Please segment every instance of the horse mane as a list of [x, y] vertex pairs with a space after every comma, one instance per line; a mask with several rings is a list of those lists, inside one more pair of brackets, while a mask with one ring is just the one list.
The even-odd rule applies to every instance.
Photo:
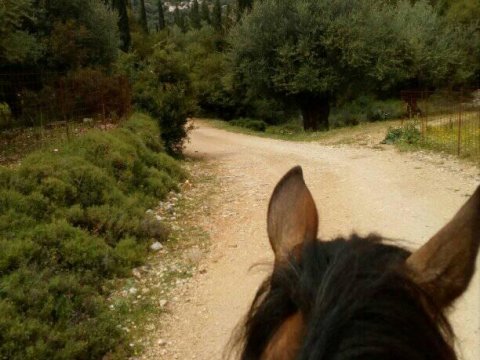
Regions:
[[410, 279], [403, 264], [410, 253], [399, 247], [384, 243], [380, 237], [373, 235], [363, 238], [353, 234], [349, 239], [341, 238], [324, 242], [320, 241], [306, 242], [299, 251], [300, 257], [292, 253], [284, 263], [275, 267], [272, 275], [263, 282], [243, 323], [238, 329], [233, 341], [234, 346], [241, 354], [241, 360], [255, 360], [260, 359], [268, 343], [285, 320], [296, 313], [301, 313], [305, 321], [305, 336], [296, 358], [301, 360], [314, 359], [319, 360], [374, 359], [431, 360], [456, 359], [453, 343], [453, 333], [450, 325], [441, 309], [431, 297]]

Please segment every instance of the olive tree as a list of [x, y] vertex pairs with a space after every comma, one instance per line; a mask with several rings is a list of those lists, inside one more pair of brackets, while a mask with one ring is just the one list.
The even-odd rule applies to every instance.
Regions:
[[254, 3], [253, 10], [233, 29], [230, 39], [231, 47], [230, 58], [235, 78], [265, 96], [278, 98], [298, 106], [303, 116], [305, 130], [327, 129], [331, 103], [343, 92], [364, 92], [373, 88], [385, 89], [413, 79], [421, 79], [429, 83], [438, 82], [450, 77], [460, 65], [461, 56], [456, 49], [454, 34], [448, 31], [432, 7], [425, 0], [412, 4], [408, 1], [400, 1], [394, 4], [377, 0], [265, 0]]
[[36, 60], [41, 54], [42, 47], [36, 40], [35, 36], [31, 34], [28, 30], [24, 28], [24, 23], [33, 23], [35, 19], [32, 0], [5, 0], [0, 9], [0, 64], [5, 64], [10, 63]]

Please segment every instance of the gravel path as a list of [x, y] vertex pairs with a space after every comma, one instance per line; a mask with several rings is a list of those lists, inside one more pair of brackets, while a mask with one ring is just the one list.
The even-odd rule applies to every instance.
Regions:
[[[212, 128], [205, 123], [197, 121], [186, 153], [214, 163], [221, 188], [210, 222], [209, 231], [212, 241], [211, 250], [203, 261], [203, 271], [194, 276], [186, 294], [171, 305], [171, 312], [158, 321], [164, 324], [158, 332], [151, 334], [155, 345], [147, 349], [142, 359], [223, 359], [222, 352], [233, 329], [247, 309], [259, 284], [268, 272], [269, 266], [250, 269], [254, 264], [271, 262], [272, 258], [266, 234], [266, 209], [270, 195], [276, 183], [287, 170], [298, 164], [303, 167], [305, 179], [316, 201], [320, 216], [320, 237], [329, 238], [338, 235], [349, 235], [353, 230], [362, 234], [377, 232], [388, 237], [403, 239], [400, 244], [414, 249], [422, 244], [455, 213], [480, 182], [477, 169], [435, 155], [399, 153], [388, 147], [376, 149], [346, 146], [326, 146], [314, 143], [287, 142], [232, 133]], [[466, 295], [458, 301], [451, 315], [462, 356], [466, 360], [480, 360], [480, 270]]]

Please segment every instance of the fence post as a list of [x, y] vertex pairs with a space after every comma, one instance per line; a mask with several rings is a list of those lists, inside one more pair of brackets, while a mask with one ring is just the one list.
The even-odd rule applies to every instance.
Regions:
[[102, 123], [105, 123], [106, 121], [106, 113], [104, 97], [103, 91], [102, 93], [101, 99], [102, 105]]
[[462, 121], [463, 103], [462, 105], [463, 98], [464, 97], [460, 96], [460, 104], [458, 120], [458, 126], [457, 145], [457, 156], [460, 156], [461, 150], [461, 138]]

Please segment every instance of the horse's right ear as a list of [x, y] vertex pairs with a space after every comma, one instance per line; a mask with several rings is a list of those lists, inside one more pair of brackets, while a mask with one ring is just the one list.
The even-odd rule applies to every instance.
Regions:
[[275, 254], [275, 260], [278, 262], [286, 259], [295, 246], [306, 241], [312, 241], [316, 240], [318, 228], [318, 215], [315, 204], [310, 192], [304, 183], [302, 168], [298, 166], [291, 169], [279, 182], [276, 186], [270, 200], [268, 210], [267, 229], [270, 243]]
[[407, 265], [415, 281], [421, 286], [442, 306], [448, 306], [466, 290], [474, 274], [476, 258], [480, 247], [480, 186], [471, 198], [467, 201], [450, 222], [446, 225], [425, 244], [407, 259]]

